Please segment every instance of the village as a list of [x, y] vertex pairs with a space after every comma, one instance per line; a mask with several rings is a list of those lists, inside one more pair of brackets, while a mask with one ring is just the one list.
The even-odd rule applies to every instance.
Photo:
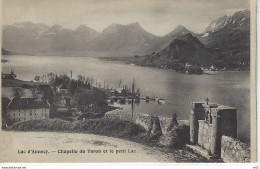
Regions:
[[[123, 85], [120, 79], [117, 88], [111, 87], [109, 88], [108, 80], [105, 80], [103, 85], [95, 79], [78, 75], [77, 80], [73, 79], [73, 74], [71, 69], [70, 78], [67, 74], [58, 75], [51, 73], [44, 74], [40, 76], [37, 74], [32, 82], [16, 80], [17, 75], [15, 74], [13, 69], [11, 69], [11, 73], [2, 73], [3, 86], [12, 87], [13, 93], [12, 98], [2, 98], [3, 106], [3, 121], [2, 125], [4, 129], [16, 122], [21, 122], [29, 120], [37, 120], [49, 118], [59, 118], [70, 121], [77, 120], [83, 120], [93, 118], [103, 117], [106, 112], [116, 109], [118, 108], [111, 105], [115, 102], [120, 104], [140, 102], [140, 99], [147, 100], [145, 101], [155, 100], [148, 97], [144, 98], [140, 98], [140, 93], [140, 89], [135, 90], [134, 77], [132, 87], [130, 89], [127, 85]], [[26, 91], [30, 93], [31, 97], [24, 97]], [[21, 82], [17, 85], [11, 83], [17, 81]], [[156, 98], [159, 104], [163, 99]]]

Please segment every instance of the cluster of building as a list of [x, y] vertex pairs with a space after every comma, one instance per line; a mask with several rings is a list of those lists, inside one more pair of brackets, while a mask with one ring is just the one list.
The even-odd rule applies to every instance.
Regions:
[[51, 108], [50, 104], [46, 101], [42, 100], [43, 93], [48, 90], [51, 90], [51, 87], [48, 85], [39, 85], [36, 90], [35, 95], [36, 93], [36, 96], [32, 98], [26, 98], [14, 96], [9, 103], [6, 108], [6, 119], [8, 124], [11, 124], [17, 122], [21, 122], [29, 120], [38, 120], [45, 119], [50, 117], [50, 108]]
[[10, 102], [7, 107], [7, 118], [10, 122], [11, 123], [24, 121], [31, 120], [37, 120], [49, 118], [50, 114], [50, 104], [47, 102], [45, 102], [36, 98], [13, 98]]
[[[8, 124], [12, 124], [16, 122], [21, 122], [29, 120], [38, 120], [45, 119], [50, 117], [51, 106], [53, 102], [48, 103], [49, 99], [43, 99], [45, 94], [50, 92], [54, 90], [59, 93], [58, 98], [59, 101], [55, 101], [56, 107], [57, 105], [56, 113], [59, 114], [59, 112], [66, 112], [68, 109], [71, 110], [71, 97], [67, 95], [69, 92], [69, 84], [67, 84], [67, 81], [57, 86], [52, 89], [51, 85], [56, 79], [57, 75], [53, 73], [48, 73], [41, 76], [35, 76], [34, 80], [38, 82], [45, 83], [43, 84], [39, 84], [35, 90], [32, 90], [33, 94], [33, 98], [25, 98], [16, 96], [12, 99], [8, 101], [7, 107], [5, 107], [6, 115], [5, 119]], [[77, 77], [76, 85], [85, 88], [96, 85], [96, 87], [101, 88], [101, 83], [99, 83], [94, 79], [89, 77], [85, 77], [79, 74]], [[6, 74], [2, 73], [2, 79], [13, 79], [17, 78], [12, 69], [10, 74]], [[119, 88], [113, 90], [121, 93], [123, 89], [127, 89], [123, 87], [124, 88]], [[107, 88], [108, 90], [108, 81], [104, 81], [104, 89]], [[72, 79], [72, 70], [71, 72], [70, 79]]]
[[[10, 123], [11, 123], [30, 120], [41, 119], [49, 118], [50, 112], [50, 104], [41, 100], [37, 98], [26, 98], [14, 97], [8, 104], [6, 108], [6, 120]], [[13, 69], [12, 68], [10, 73], [2, 73], [2, 79], [16, 79], [17, 75], [15, 74]]]
[[12, 70], [11, 68], [11, 73], [2, 73], [2, 79], [15, 79], [17, 76], [14, 72], [13, 68]]

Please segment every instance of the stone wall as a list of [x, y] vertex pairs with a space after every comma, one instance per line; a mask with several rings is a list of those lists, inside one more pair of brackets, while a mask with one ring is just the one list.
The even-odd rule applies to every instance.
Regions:
[[[144, 114], [140, 113], [136, 115], [136, 123], [142, 126], [143, 126], [147, 131], [149, 127], [151, 122], [151, 115], [147, 114]], [[162, 133], [165, 134], [167, 133], [167, 128], [169, 127], [171, 120], [171, 118], [164, 117], [160, 116], [158, 116], [162, 130]], [[187, 120], [178, 120], [178, 122], [180, 125], [185, 124], [185, 125], [189, 125], [189, 121]]]
[[105, 118], [114, 119], [120, 119], [130, 121], [132, 120], [131, 114], [128, 113], [128, 112], [121, 109], [116, 109], [111, 111], [110, 111], [106, 113], [105, 114]]
[[137, 114], [136, 117], [136, 122], [135, 120], [136, 124], [138, 124], [142, 126], [143, 126], [147, 131], [151, 123], [151, 116], [147, 114]]
[[249, 146], [236, 139], [226, 136], [222, 136], [221, 141], [221, 158], [222, 158], [224, 162], [242, 162], [240, 163], [250, 162], [250, 150]]
[[171, 120], [171, 118], [164, 117], [158, 116], [160, 123], [162, 131], [163, 134], [167, 133], [167, 128], [169, 127]]
[[199, 145], [209, 151], [210, 151], [211, 145], [211, 132], [212, 124], [209, 124], [203, 120], [199, 120], [199, 124], [198, 139], [198, 145]]

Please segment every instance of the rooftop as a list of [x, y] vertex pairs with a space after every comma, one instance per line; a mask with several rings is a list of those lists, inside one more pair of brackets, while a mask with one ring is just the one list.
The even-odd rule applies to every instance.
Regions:
[[50, 108], [50, 105], [46, 102], [38, 100], [35, 100], [38, 98], [14, 98], [14, 100], [13, 98], [7, 107], [7, 110], [11, 110], [24, 109], [45, 109]]
[[51, 89], [50, 85], [38, 85], [37, 90], [40, 91], [50, 90]]
[[64, 84], [59, 85], [57, 88], [62, 89], [68, 89], [68, 87]]

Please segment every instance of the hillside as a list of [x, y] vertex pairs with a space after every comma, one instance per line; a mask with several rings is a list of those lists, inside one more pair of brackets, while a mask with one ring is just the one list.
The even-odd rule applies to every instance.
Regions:
[[13, 53], [2, 48], [1, 51], [2, 55], [12, 55]]
[[159, 38], [148, 48], [147, 53], [158, 52], [160, 51], [170, 44], [176, 37], [180, 35], [184, 35], [189, 33], [193, 35], [195, 34], [189, 30], [182, 25], [177, 25], [179, 26], [176, 26], [174, 30], [164, 36]]
[[197, 36], [203, 44], [204, 43], [207, 47], [211, 48], [220, 53], [222, 59], [218, 60], [218, 64], [224, 65], [230, 68], [238, 68], [242, 70], [248, 70], [250, 65], [250, 10], [245, 10], [234, 13], [232, 16], [224, 16], [214, 21], [207, 27], [203, 33]]
[[182, 66], [186, 63], [193, 64], [191, 65], [205, 66], [209, 66], [218, 55], [214, 52], [211, 50], [207, 48], [195, 37], [189, 33], [185, 35], [181, 35], [175, 38], [169, 45], [159, 52], [157, 53], [153, 53], [153, 54], [140, 57], [136, 57], [134, 61], [137, 65], [148, 66], [162, 68], [173, 69], [177, 70], [181, 66]]

